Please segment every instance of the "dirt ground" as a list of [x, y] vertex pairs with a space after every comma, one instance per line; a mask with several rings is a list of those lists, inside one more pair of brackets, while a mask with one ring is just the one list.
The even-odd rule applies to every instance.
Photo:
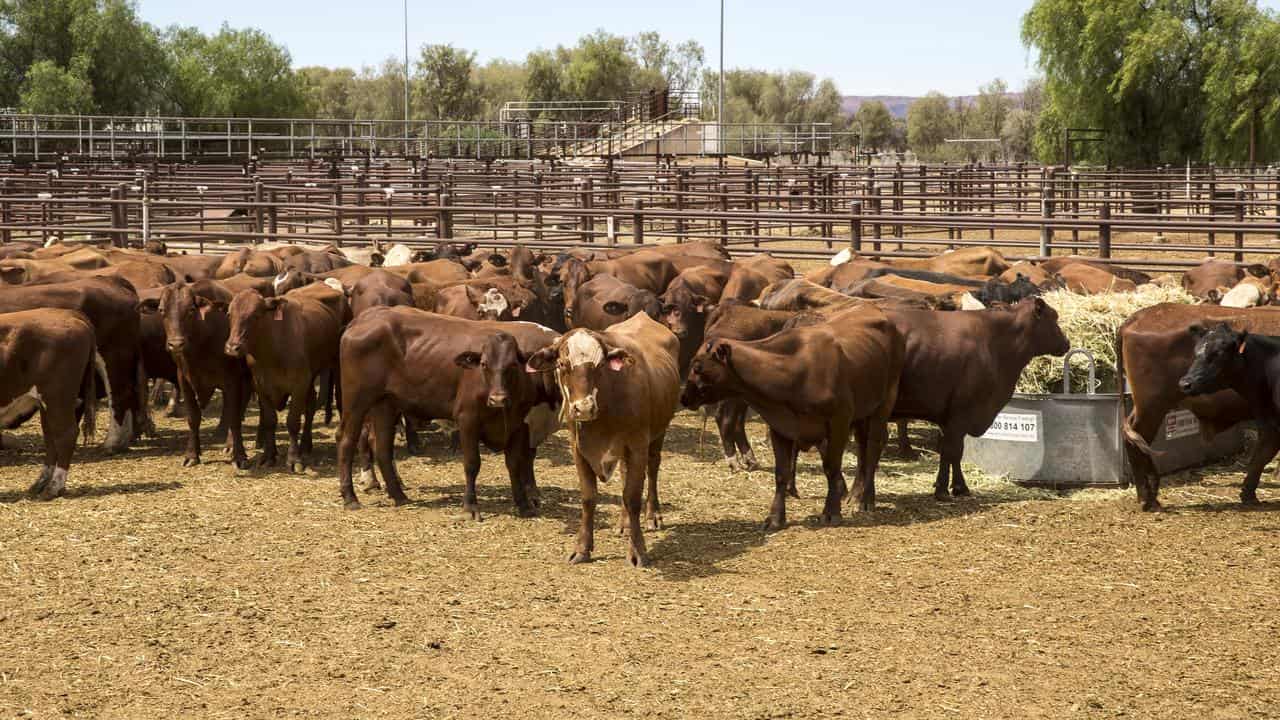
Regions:
[[[481, 480], [482, 523], [459, 518], [462, 470], [442, 438], [432, 436], [425, 456], [400, 460], [412, 505], [394, 509], [383, 496], [363, 494], [366, 510], [345, 512], [338, 498], [331, 429], [318, 431], [318, 467], [312, 475], [237, 474], [211, 446], [204, 466], [180, 469], [181, 432], [175, 421], [162, 421], [160, 437], [115, 458], [93, 448], [78, 450], [66, 498], [44, 504], [21, 497], [35, 474], [36, 429], [21, 428], [0, 454], [0, 717], [169, 718], [332, 717], [346, 718], [615, 717], [1235, 718], [1280, 716], [1280, 493], [1268, 474], [1262, 509], [1242, 510], [1235, 501], [1240, 468], [1226, 465], [1188, 476], [1165, 493], [1167, 513], [1141, 515], [1130, 490], [1093, 490], [1061, 495], [971, 473], [976, 497], [939, 505], [930, 496], [933, 454], [918, 463], [886, 461], [874, 514], [848, 514], [841, 528], [816, 526], [824, 487], [816, 454], [801, 458], [801, 500], [790, 501], [790, 528], [770, 535], [761, 530], [772, 487], [771, 470], [732, 475], [720, 457], [712, 422], [704, 437], [699, 417], [682, 412], [668, 437], [661, 486], [667, 528], [647, 534], [653, 568], [630, 569], [616, 527], [619, 486], [605, 485], [595, 562], [578, 567], [566, 564], [578, 518], [576, 480], [562, 433], [541, 449], [537, 465], [544, 510], [538, 519], [516, 519], [500, 457], [486, 455]], [[771, 458], [761, 425], [750, 428], [760, 458]]]

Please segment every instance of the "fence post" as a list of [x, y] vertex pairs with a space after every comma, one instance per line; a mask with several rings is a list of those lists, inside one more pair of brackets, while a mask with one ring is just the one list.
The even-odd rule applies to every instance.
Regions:
[[[727, 213], [729, 209], [729, 202], [728, 197], [729, 187], [727, 183], [718, 183], [719, 199], [719, 208], [722, 213]], [[723, 248], [728, 245], [728, 236], [729, 230], [727, 218], [722, 217], [720, 221], [720, 244]]]
[[[822, 205], [824, 214], [829, 215], [833, 214], [834, 202], [833, 198], [835, 185], [835, 176], [833, 172], [827, 171], [823, 177], [823, 198]], [[823, 222], [823, 235], [827, 240], [827, 248], [833, 248], [834, 223], [829, 220]]]
[[[871, 180], [871, 191], [869, 200], [870, 204], [870, 211], [873, 216], [879, 216], [881, 212], [880, 186], [873, 180]], [[880, 252], [882, 247], [880, 242], [882, 234], [882, 228], [878, 220], [872, 224], [873, 236], [873, 246], [876, 253]]]
[[1103, 259], [1109, 259], [1111, 255], [1112, 229], [1110, 223], [1111, 213], [1109, 203], [1104, 201], [1099, 207], [1099, 229], [1098, 233], [1099, 239], [1099, 257]]
[[760, 246], [760, 223], [758, 216], [760, 209], [759, 190], [760, 178], [754, 174], [749, 167], [746, 171], [749, 182], [749, 191], [752, 197], [750, 204], [753, 215], [751, 230], [753, 237], [753, 244], [756, 248]]
[[437, 225], [437, 235], [438, 239], [451, 239], [453, 236], [451, 210], [447, 208], [450, 205], [452, 198], [450, 193], [446, 191], [440, 194], [440, 202], [439, 219]]
[[[359, 236], [365, 236], [365, 227], [368, 222], [368, 218], [363, 209], [366, 203], [365, 190], [367, 186], [367, 176], [364, 171], [356, 174], [355, 180], [356, 206], [359, 208], [356, 226], [356, 234]], [[366, 172], [369, 158], [367, 154], [365, 158]]]
[[[589, 210], [594, 206], [593, 191], [593, 182], [591, 178], [586, 178], [582, 188], [581, 199], [582, 209]], [[592, 215], [588, 213], [583, 216], [582, 225], [586, 242], [594, 242], [594, 219]]]
[[535, 172], [533, 176], [535, 217], [534, 229], [534, 237], [535, 241], [542, 241], [543, 237], [542, 227], [543, 223], [543, 216], [539, 210], [543, 205], [543, 199], [541, 187], [542, 180], [542, 176], [541, 172]]
[[904, 237], [904, 226], [901, 217], [904, 212], [904, 201], [902, 197], [904, 189], [903, 173], [901, 164], [897, 162], [893, 175], [892, 188], [894, 197], [892, 201], [894, 214], [899, 216], [899, 220], [894, 226], [894, 237], [899, 238], [898, 247], [899, 252], [904, 249], [904, 244], [901, 239]]
[[644, 243], [644, 220], [642, 212], [644, 208], [644, 200], [637, 197], [634, 201], [634, 207], [635, 213], [632, 219], [632, 228], [633, 244], [640, 245]]
[[112, 198], [118, 202], [113, 205], [113, 226], [117, 231], [115, 235], [117, 247], [124, 248], [127, 244], [127, 237], [128, 219], [127, 206], [124, 204], [128, 196], [127, 184], [120, 182], [113, 191]]
[[268, 223], [268, 231], [271, 240], [275, 242], [278, 231], [278, 198], [276, 190], [271, 190], [268, 195], [269, 204], [267, 209]]
[[264, 215], [264, 204], [265, 195], [263, 183], [260, 181], [255, 181], [253, 187], [254, 219], [255, 244], [262, 242], [265, 228]]
[[[1245, 193], [1242, 189], [1236, 189], [1234, 195], [1235, 204], [1234, 209], [1234, 221], [1238, 224], [1243, 224], [1244, 220], [1244, 205], [1243, 205]], [[1234, 234], [1234, 261], [1239, 263], [1244, 261], [1244, 232], [1242, 228], [1238, 228]]]
[[[0, 225], [7, 225], [10, 221], [10, 211], [9, 204], [5, 197], [9, 193], [10, 181], [7, 177], [0, 180]], [[8, 228], [0, 229], [0, 243], [7, 243], [11, 241], [11, 232]]]
[[679, 214], [676, 220], [676, 240], [677, 244], [685, 242], [685, 231], [686, 227], [683, 215], [683, 211], [685, 207], [685, 194], [687, 187], [686, 178], [686, 174], [684, 170], [678, 169], [676, 175], [676, 190], [675, 207]]
[[343, 194], [341, 182], [335, 182], [333, 185], [334, 220], [333, 231], [337, 238], [336, 243], [338, 247], [342, 247], [342, 238], [344, 226], [344, 217], [341, 209], [343, 201]]
[[863, 205], [862, 201], [855, 200], [851, 204], [850, 231], [850, 250], [855, 254], [860, 254], [862, 247], [862, 213]]
[[1052, 250], [1053, 230], [1047, 221], [1052, 219], [1054, 215], [1054, 201], [1055, 191], [1054, 184], [1055, 168], [1047, 168], [1044, 173], [1041, 192], [1042, 218], [1047, 222], [1042, 222], [1040, 234], [1039, 253], [1041, 257], [1050, 257]]

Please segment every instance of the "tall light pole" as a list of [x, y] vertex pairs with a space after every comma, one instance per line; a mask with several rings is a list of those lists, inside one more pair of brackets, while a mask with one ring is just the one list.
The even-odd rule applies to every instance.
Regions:
[[724, 100], [724, 12], [725, 1], [721, 0], [720, 5], [720, 38], [719, 61], [718, 99], [717, 112], [717, 142], [718, 150], [723, 154], [723, 122]]
[[403, 134], [405, 138], [404, 154], [408, 155], [409, 119], [409, 83], [410, 79], [409, 64], [408, 19], [408, 0], [404, 0], [404, 102], [403, 106], [404, 114], [404, 123]]

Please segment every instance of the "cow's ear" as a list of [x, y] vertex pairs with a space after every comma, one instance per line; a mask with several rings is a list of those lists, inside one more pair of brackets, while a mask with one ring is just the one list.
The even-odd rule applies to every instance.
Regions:
[[1198, 324], [1193, 324], [1188, 327], [1188, 334], [1194, 339], [1198, 339], [1204, 335], [1206, 331], [1202, 325]]
[[731, 346], [723, 342], [721, 342], [714, 345], [711, 349], [711, 355], [720, 362], [726, 364], [730, 361], [731, 355]]
[[493, 253], [488, 258], [488, 262], [496, 267], [506, 267], [508, 264], [508, 259], [504, 256], [497, 253]]
[[149, 298], [144, 300], [139, 301], [137, 305], [137, 309], [140, 313], [147, 314], [152, 314], [159, 311], [159, 298]]
[[1235, 334], [1235, 340], [1238, 354], [1244, 354], [1247, 340], [1248, 338], [1248, 332], [1243, 330]]
[[610, 370], [618, 372], [635, 363], [634, 357], [626, 350], [619, 348], [615, 348], [606, 355], [606, 363]]
[[1245, 271], [1249, 274], [1255, 277], [1262, 278], [1268, 277], [1270, 275], [1270, 271], [1268, 267], [1261, 264], [1256, 263], [1246, 267]]
[[624, 315], [627, 311], [627, 306], [621, 302], [613, 301], [604, 303], [602, 310], [611, 315]]
[[694, 303], [694, 311], [698, 313], [704, 313], [709, 312], [708, 308], [709, 300], [704, 296], [699, 295], [694, 297], [693, 301]]
[[558, 350], [554, 345], [537, 351], [528, 357], [525, 362], [525, 368], [527, 373], [538, 373], [553, 370], [558, 356]]
[[271, 297], [267, 298], [264, 298], [264, 306], [269, 310], [275, 310], [286, 301], [283, 297], [282, 297]]
[[511, 314], [512, 318], [519, 318], [521, 314], [523, 307], [524, 306], [516, 305], [511, 307]]
[[474, 286], [466, 285], [464, 287], [468, 299], [471, 304], [478, 307], [485, 299], [485, 293]]
[[475, 243], [465, 243], [457, 246], [457, 249], [460, 254], [467, 255], [473, 254], [479, 245]]
[[1222, 298], [1222, 293], [1219, 289], [1215, 288], [1208, 291], [1205, 298], [1210, 302], [1216, 304], [1220, 303]]
[[1042, 314], [1048, 306], [1046, 302], [1040, 297], [1036, 296], [1033, 301], [1034, 303], [1036, 315], [1038, 316]]
[[213, 303], [207, 298], [203, 296], [196, 295], [194, 301], [196, 307], [203, 309], [209, 308]]
[[479, 366], [481, 358], [480, 354], [472, 351], [464, 351], [456, 356], [455, 360], [455, 364], [460, 367], [466, 369], [473, 369]]
[[372, 252], [370, 255], [370, 267], [382, 267], [385, 261], [385, 256], [379, 252]]
[[0, 267], [0, 279], [9, 284], [21, 284], [25, 278], [25, 269], [21, 267]]

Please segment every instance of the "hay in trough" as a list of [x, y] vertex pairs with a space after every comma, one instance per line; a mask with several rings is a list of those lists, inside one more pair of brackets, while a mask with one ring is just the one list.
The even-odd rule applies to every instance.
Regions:
[[[1142, 309], [1162, 303], [1196, 303], [1195, 299], [1181, 288], [1145, 285], [1131, 293], [1104, 293], [1093, 295], [1080, 295], [1064, 290], [1046, 292], [1042, 298], [1059, 313], [1059, 325], [1071, 342], [1071, 347], [1089, 350], [1096, 362], [1096, 392], [1118, 392], [1118, 363], [1116, 341], [1119, 328], [1132, 314]], [[1016, 387], [1016, 392], [1032, 394], [1063, 392], [1063, 359], [1058, 357], [1041, 356], [1032, 360], [1024, 370]], [[1088, 363], [1085, 357], [1076, 354], [1071, 361], [1071, 389], [1077, 392], [1085, 392], [1088, 380]]]

